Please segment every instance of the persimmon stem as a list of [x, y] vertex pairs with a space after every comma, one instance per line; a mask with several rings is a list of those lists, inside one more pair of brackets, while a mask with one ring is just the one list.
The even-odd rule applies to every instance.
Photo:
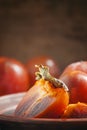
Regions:
[[49, 68], [47, 66], [39, 65], [35, 65], [35, 67], [36, 67], [40, 70], [34, 74], [36, 75], [36, 80], [42, 79], [41, 78], [49, 81], [50, 82], [56, 87], [64, 88], [65, 91], [69, 91], [68, 88], [64, 82], [52, 76], [51, 75], [49, 72]]

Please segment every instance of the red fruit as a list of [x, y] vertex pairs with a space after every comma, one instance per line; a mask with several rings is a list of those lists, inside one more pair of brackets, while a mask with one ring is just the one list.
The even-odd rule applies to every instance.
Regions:
[[64, 71], [63, 70], [62, 76], [66, 74], [70, 71], [78, 70], [83, 72], [87, 73], [87, 61], [79, 61], [72, 63], [67, 66]]
[[39, 67], [39, 71], [35, 74], [37, 74], [37, 80], [34, 85], [30, 88], [26, 94], [18, 105], [15, 111], [15, 115], [18, 116], [20, 116], [26, 118], [26, 117], [30, 118], [34, 117], [37, 118], [57, 118], [61, 117], [61, 116], [64, 112], [69, 102], [69, 98], [68, 89], [66, 85], [62, 82], [54, 77], [51, 76], [49, 72], [49, 69], [45, 66], [40, 65]]
[[0, 57], [0, 95], [2, 95], [14, 93], [20, 92], [27, 91], [27, 90], [29, 87], [29, 79], [27, 71], [23, 64], [18, 61], [15, 59], [13, 59], [5, 57]]
[[[69, 70], [68, 72], [68, 68], [66, 68], [62, 75], [60, 77], [61, 80], [68, 86], [70, 94], [70, 103], [83, 102], [87, 103], [87, 73], [86, 73], [82, 71], [77, 69], [78, 70], [74, 69], [72, 71], [72, 67], [70, 71], [70, 67], [69, 66]], [[83, 61], [82, 64], [83, 66]], [[80, 65], [81, 67], [81, 64]], [[82, 67], [81, 68], [82, 70]]]
[[36, 81], [35, 78], [35, 73], [37, 70], [35, 67], [36, 63], [38, 65], [42, 64], [42, 65], [50, 67], [49, 68], [49, 72], [50, 70], [51, 75], [57, 78], [59, 77], [60, 69], [56, 62], [52, 57], [46, 56], [38, 56], [34, 57], [31, 59], [27, 61], [26, 66], [29, 74], [30, 82], [31, 87], [35, 82]]

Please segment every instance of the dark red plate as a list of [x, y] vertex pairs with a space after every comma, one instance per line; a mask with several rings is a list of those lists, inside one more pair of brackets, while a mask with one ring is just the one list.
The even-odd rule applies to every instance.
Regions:
[[35, 118], [21, 118], [14, 116], [14, 112], [16, 108], [17, 105], [25, 94], [26, 93], [16, 93], [18, 94], [13, 94], [2, 96], [0, 98], [0, 130], [11, 130], [9, 129], [16, 130], [44, 130], [48, 129], [55, 130], [66, 130], [77, 129], [75, 128], [79, 129], [83, 129], [82, 130], [86, 128], [87, 128], [87, 118], [83, 118], [75, 119], [77, 118], [69, 119], [51, 119]]

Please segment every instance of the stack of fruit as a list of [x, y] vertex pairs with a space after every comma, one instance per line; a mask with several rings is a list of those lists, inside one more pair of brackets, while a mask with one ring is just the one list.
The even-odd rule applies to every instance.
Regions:
[[16, 93], [21, 92], [26, 92], [26, 94], [18, 105], [15, 111], [15, 115], [18, 116], [28, 117], [51, 118], [87, 118], [87, 61], [78, 61], [70, 64], [64, 69], [62, 73], [60, 73], [60, 69], [56, 62], [52, 57], [46, 56], [38, 56], [31, 59], [30, 59], [24, 64], [19, 61], [18, 60], [6, 57], [0, 57], [0, 96], [8, 94]]

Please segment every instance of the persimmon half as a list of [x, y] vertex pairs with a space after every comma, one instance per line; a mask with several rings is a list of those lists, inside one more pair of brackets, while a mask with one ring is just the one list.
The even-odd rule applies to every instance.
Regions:
[[87, 118], [87, 104], [82, 102], [76, 102], [78, 103], [70, 104], [69, 104], [64, 112], [63, 117], [66, 118]]
[[15, 111], [15, 115], [18, 116], [26, 117], [31, 118], [31, 117], [48, 118], [57, 118], [61, 117], [61, 116], [66, 108], [69, 102], [69, 95], [67, 86], [60, 80], [57, 79], [51, 76], [49, 72], [49, 68], [46, 66], [40, 65], [36, 67], [40, 68], [39, 69], [39, 72], [36, 73], [37, 77], [37, 80], [34, 85], [30, 88], [21, 101], [18, 105]]

